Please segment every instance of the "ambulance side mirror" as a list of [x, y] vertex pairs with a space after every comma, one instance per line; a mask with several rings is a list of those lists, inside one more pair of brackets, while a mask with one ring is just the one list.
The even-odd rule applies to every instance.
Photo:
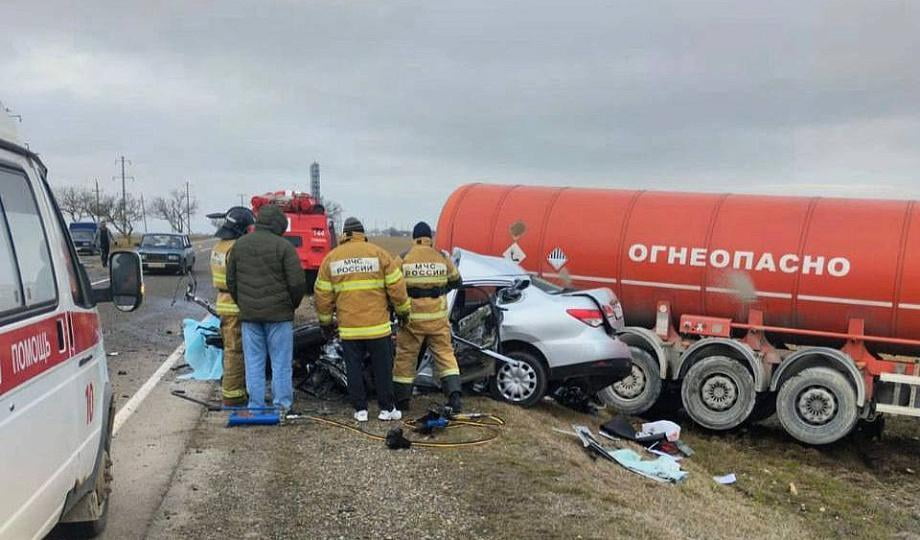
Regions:
[[128, 312], [136, 310], [141, 305], [143, 298], [143, 276], [140, 256], [136, 253], [131, 251], [116, 251], [111, 254], [109, 264], [109, 286], [105, 288], [93, 289], [93, 294], [95, 302], [112, 302], [119, 311]]

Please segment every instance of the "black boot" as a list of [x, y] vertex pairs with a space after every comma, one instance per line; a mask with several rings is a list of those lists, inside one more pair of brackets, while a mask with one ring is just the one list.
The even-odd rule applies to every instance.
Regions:
[[450, 375], [443, 378], [442, 381], [443, 390], [448, 397], [448, 405], [456, 414], [462, 411], [461, 395], [461, 387], [459, 375]]
[[406, 411], [411, 407], [412, 384], [398, 383], [393, 382], [393, 386], [397, 409], [401, 411]]
[[449, 397], [448, 405], [451, 409], [453, 413], [458, 413], [462, 412], [463, 406], [462, 408], [461, 396], [461, 392], [453, 392]]

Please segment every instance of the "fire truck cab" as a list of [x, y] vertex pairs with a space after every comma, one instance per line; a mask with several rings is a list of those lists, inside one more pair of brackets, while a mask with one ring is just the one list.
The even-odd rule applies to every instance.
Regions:
[[67, 522], [67, 537], [92, 537], [105, 527], [112, 474], [110, 457], [114, 406], [96, 303], [112, 301], [120, 311], [133, 311], [141, 304], [143, 283], [139, 256], [131, 252], [112, 252], [107, 285], [94, 288], [77, 256], [66, 225], [46, 180], [46, 169], [37, 155], [18, 142], [10, 119], [0, 113], [0, 439], [3, 449], [0, 465], [0, 539], [42, 538], [60, 522]]
[[308, 294], [312, 294], [318, 270], [324, 257], [335, 245], [336, 240], [333, 226], [328, 219], [324, 206], [307, 193], [287, 191], [277, 191], [255, 196], [251, 200], [252, 209], [256, 214], [263, 205], [272, 204], [280, 207], [288, 221], [287, 229], [283, 236], [290, 241], [296, 250], [306, 277]]

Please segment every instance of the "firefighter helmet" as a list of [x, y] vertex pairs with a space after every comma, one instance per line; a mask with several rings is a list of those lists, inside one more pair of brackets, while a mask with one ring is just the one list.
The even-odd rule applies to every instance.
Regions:
[[240, 206], [236, 206], [229, 209], [224, 216], [224, 222], [218, 230], [215, 236], [222, 239], [235, 239], [244, 235], [255, 222], [255, 218], [253, 213], [250, 209]]

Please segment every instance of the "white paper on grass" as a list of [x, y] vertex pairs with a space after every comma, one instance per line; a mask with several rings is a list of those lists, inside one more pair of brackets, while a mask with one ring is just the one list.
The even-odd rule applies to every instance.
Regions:
[[664, 434], [667, 440], [671, 442], [677, 441], [680, 437], [680, 433], [681, 429], [679, 425], [671, 421], [666, 420], [654, 421], [656, 422], [642, 423], [641, 430], [637, 435], [638, 438], [642, 438], [659, 434]]

